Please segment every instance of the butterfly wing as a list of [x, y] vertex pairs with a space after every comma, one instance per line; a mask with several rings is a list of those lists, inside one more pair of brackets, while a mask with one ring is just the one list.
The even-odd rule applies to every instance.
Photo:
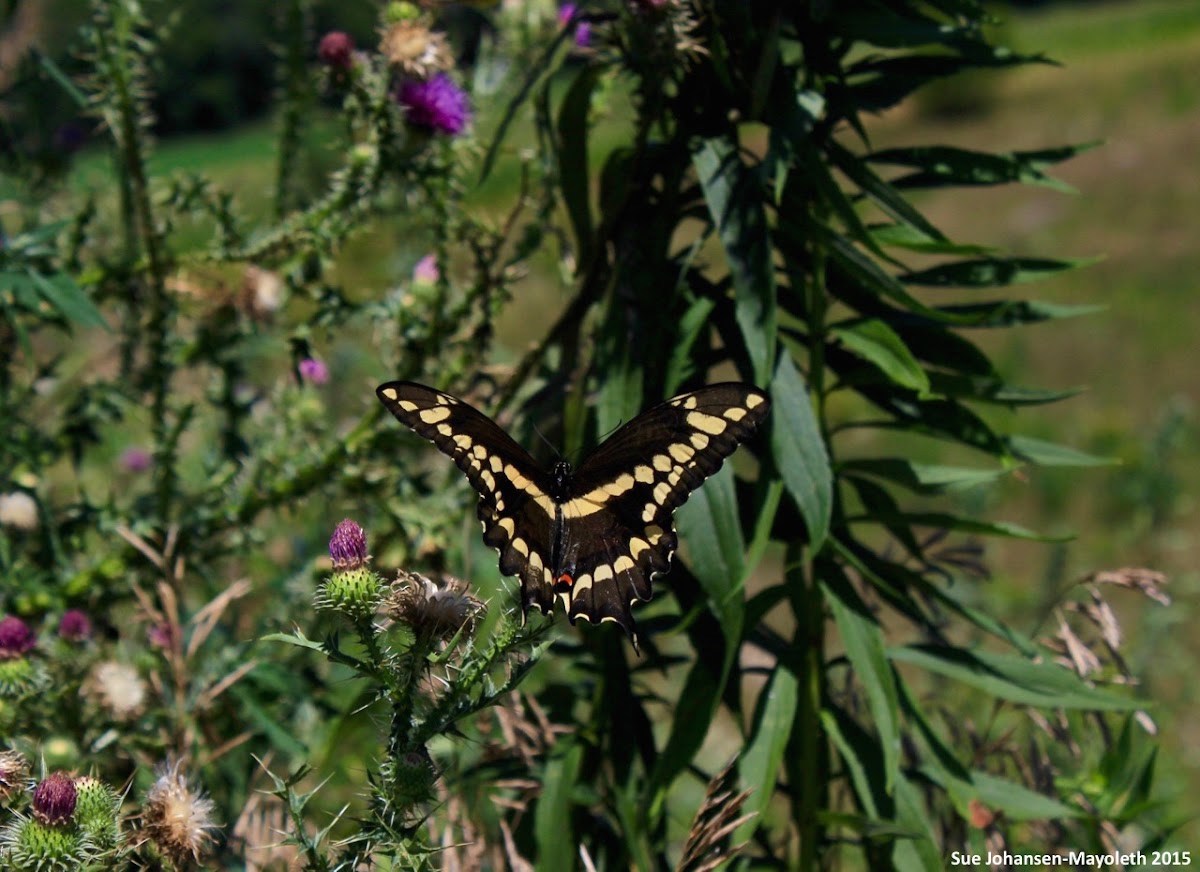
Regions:
[[414, 382], [387, 382], [376, 389], [380, 401], [397, 419], [434, 444], [454, 461], [480, 496], [477, 512], [483, 526], [485, 543], [497, 549], [501, 574], [521, 576], [523, 611], [533, 606], [547, 614], [553, 609], [553, 583], [549, 564], [551, 524], [556, 507], [548, 495], [549, 481], [533, 459], [492, 420], [461, 399]]
[[586, 459], [573, 478], [570, 497], [563, 505], [565, 552], [571, 560], [569, 590], [559, 584], [559, 596], [565, 601], [569, 618], [616, 622], [636, 641], [631, 605], [651, 598], [651, 578], [667, 571], [677, 543], [672, 514], [762, 422], [770, 406], [765, 394], [752, 386], [725, 382], [678, 396], [639, 415], [617, 431]]

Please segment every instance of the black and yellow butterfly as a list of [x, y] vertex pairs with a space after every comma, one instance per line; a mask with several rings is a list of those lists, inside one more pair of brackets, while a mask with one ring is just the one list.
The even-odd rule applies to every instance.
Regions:
[[575, 471], [565, 460], [547, 472], [491, 419], [456, 397], [413, 382], [389, 382], [376, 389], [380, 400], [395, 417], [449, 455], [481, 496], [477, 511], [487, 544], [498, 549], [500, 572], [521, 578], [523, 611], [532, 606], [550, 615], [556, 595], [563, 603], [571, 623], [581, 617], [591, 622], [614, 621], [637, 643], [631, 604], [651, 598], [651, 578], [667, 571], [677, 543], [672, 514], [762, 422], [770, 406], [766, 395], [754, 387], [738, 383], [717, 384], [675, 397], [635, 417], [594, 450]]

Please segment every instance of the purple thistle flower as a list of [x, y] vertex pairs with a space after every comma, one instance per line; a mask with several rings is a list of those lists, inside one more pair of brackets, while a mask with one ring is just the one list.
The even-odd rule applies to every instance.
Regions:
[[138, 447], [130, 447], [123, 452], [119, 461], [121, 468], [130, 473], [139, 473], [148, 470], [152, 464], [153, 458], [152, 454], [144, 448]]
[[[590, 44], [591, 36], [591, 22], [584, 20], [577, 20], [574, 25], [574, 41], [576, 46], [582, 48], [586, 47]], [[557, 21], [560, 28], [569, 26], [577, 11], [577, 5], [573, 3], [565, 3], [558, 9]]]
[[75, 810], [77, 799], [77, 793], [74, 780], [64, 772], [57, 772], [50, 775], [37, 785], [33, 792], [32, 803], [34, 816], [44, 825], [55, 825], [68, 822]]
[[36, 643], [36, 637], [34, 633], [23, 620], [13, 615], [0, 620], [0, 660], [13, 660], [22, 657], [34, 648]]
[[424, 256], [418, 261], [413, 270], [413, 281], [419, 284], [426, 284], [431, 285], [436, 284], [440, 276], [436, 256], [432, 253]]
[[302, 380], [318, 385], [325, 384], [329, 378], [329, 373], [328, 366], [321, 360], [314, 358], [307, 358], [299, 362], [299, 372]]
[[332, 69], [343, 70], [349, 69], [353, 63], [354, 41], [349, 35], [341, 31], [331, 31], [323, 36], [318, 46], [317, 52], [319, 60], [324, 64]]
[[78, 151], [86, 144], [88, 133], [83, 125], [75, 121], [69, 121], [60, 125], [53, 134], [54, 147], [60, 152], [67, 155], [73, 154]]
[[462, 132], [471, 117], [466, 93], [446, 73], [439, 73], [427, 81], [409, 79], [402, 84], [396, 98], [406, 110], [407, 121], [414, 126], [454, 136]]
[[91, 637], [92, 633], [92, 624], [86, 613], [78, 609], [70, 609], [63, 614], [58, 629], [58, 635], [63, 639], [70, 642], [81, 642]]
[[151, 646], [164, 650], [172, 649], [175, 635], [170, 624], [164, 622], [151, 625], [147, 630], [147, 640]]
[[356, 522], [347, 518], [338, 524], [329, 543], [329, 548], [334, 567], [338, 570], [351, 570], [358, 569], [366, 563], [368, 556], [365, 532]]

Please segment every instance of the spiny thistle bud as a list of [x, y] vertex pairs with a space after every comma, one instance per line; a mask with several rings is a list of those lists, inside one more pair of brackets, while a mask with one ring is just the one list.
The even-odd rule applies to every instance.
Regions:
[[401, 571], [384, 603], [385, 613], [399, 623], [410, 626], [418, 637], [424, 637], [433, 641], [449, 641], [461, 630], [466, 637], [473, 633], [479, 616], [485, 611], [484, 602], [466, 592], [466, 582], [446, 576], [442, 587], [420, 574]]
[[34, 648], [36, 643], [36, 636], [26, 623], [16, 616], [9, 616], [0, 621], [0, 660], [11, 660], [22, 658]]
[[63, 614], [58, 627], [58, 636], [66, 641], [76, 643], [85, 641], [92, 636], [92, 626], [89, 617], [80, 609], [70, 609]]
[[402, 754], [385, 767], [384, 774], [390, 787], [390, 799], [401, 809], [406, 809], [416, 804], [430, 800], [434, 795], [433, 787], [437, 778], [437, 772], [428, 754], [422, 751], [410, 751]]
[[26, 789], [30, 771], [30, 765], [27, 759], [19, 752], [8, 750], [0, 753], [0, 802], [6, 802], [11, 798]]
[[333, 574], [319, 589], [315, 604], [319, 608], [339, 611], [355, 619], [368, 618], [373, 615], [379, 604], [380, 584], [378, 577], [368, 566], [370, 560], [365, 533], [359, 525], [350, 519], [346, 519], [339, 523], [330, 540], [329, 549], [334, 568]]
[[349, 35], [341, 31], [332, 31], [325, 34], [320, 41], [317, 52], [319, 60], [331, 69], [348, 70], [353, 64], [354, 41]]
[[158, 771], [158, 778], [148, 792], [142, 816], [142, 831], [151, 842], [178, 866], [183, 866], [190, 862], [199, 862], [202, 854], [212, 843], [217, 825], [213, 819], [214, 804], [199, 791], [193, 788], [181, 771], [181, 761], [173, 761], [161, 766]]
[[405, 0], [400, 0], [400, 2], [392, 2], [388, 4], [384, 11], [383, 19], [385, 23], [392, 24], [402, 21], [415, 20], [421, 16], [421, 11], [419, 7], [413, 3]]
[[19, 697], [35, 691], [46, 683], [48, 676], [43, 666], [36, 664], [26, 656], [36, 646], [36, 638], [32, 630], [19, 618], [12, 616], [0, 620], [0, 697]]
[[77, 792], [73, 778], [65, 773], [57, 771], [46, 778], [35, 787], [32, 798], [32, 811], [36, 820], [47, 826], [57, 826], [69, 823], [75, 810], [77, 802]]
[[77, 795], [75, 811], [75, 819], [81, 829], [89, 838], [96, 848], [106, 851], [116, 847], [120, 840], [120, 832], [118, 822], [120, 798], [108, 785], [93, 776], [81, 776], [75, 780]]
[[117, 721], [129, 721], [140, 715], [145, 705], [147, 693], [146, 685], [137, 670], [130, 665], [115, 661], [106, 661], [96, 665], [83, 685], [82, 691]]
[[90, 859], [89, 852], [84, 850], [82, 833], [75, 827], [50, 826], [33, 819], [18, 817], [0, 834], [0, 858], [4, 861], [3, 869], [27, 872], [77, 872]]

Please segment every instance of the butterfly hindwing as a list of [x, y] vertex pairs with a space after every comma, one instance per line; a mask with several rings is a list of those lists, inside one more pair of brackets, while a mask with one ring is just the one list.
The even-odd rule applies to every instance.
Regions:
[[566, 598], [569, 617], [616, 621], [633, 637], [632, 602], [651, 598], [650, 579], [667, 571], [677, 544], [673, 513], [765, 418], [770, 403], [762, 392], [743, 384], [725, 382], [678, 396], [644, 412], [622, 427], [587, 457], [572, 479], [572, 498], [562, 506], [568, 540], [579, 543], [575, 561], [575, 582]]
[[523, 611], [533, 607], [549, 614], [556, 596], [563, 602], [572, 624], [577, 619], [616, 622], [637, 642], [631, 604], [651, 598], [651, 578], [667, 571], [677, 543], [672, 514], [761, 423], [770, 405], [764, 393], [750, 386], [734, 383], [714, 385], [673, 398], [635, 417], [604, 442], [572, 474], [569, 465], [561, 462], [549, 475], [492, 420], [457, 398], [413, 382], [390, 382], [376, 391], [389, 411], [452, 458], [481, 496], [478, 513], [484, 528], [484, 540], [499, 551], [501, 573], [521, 577]]
[[476, 511], [483, 526], [485, 543], [499, 551], [501, 573], [521, 576], [524, 609], [534, 606], [549, 614], [553, 605], [553, 585], [548, 565], [550, 522], [553, 504], [548, 495], [549, 482], [530, 455], [488, 417], [456, 397], [413, 382], [391, 382], [380, 386], [376, 393], [386, 408], [400, 421], [434, 444], [454, 461], [481, 497]]

